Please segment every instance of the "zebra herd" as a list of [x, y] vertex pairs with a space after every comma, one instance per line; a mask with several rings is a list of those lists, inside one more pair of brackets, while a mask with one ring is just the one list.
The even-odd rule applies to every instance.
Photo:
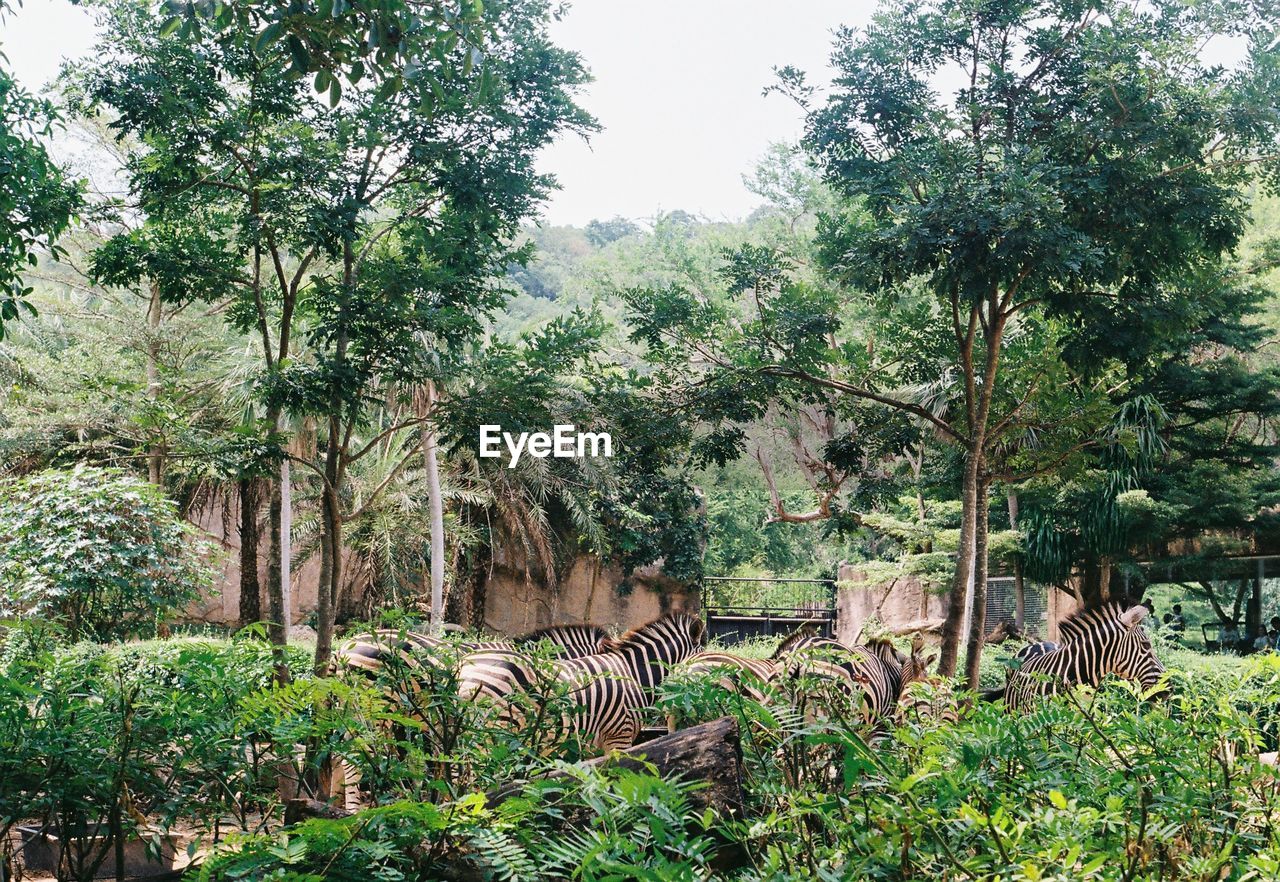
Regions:
[[[934, 657], [924, 655], [922, 639], [917, 636], [908, 655], [883, 638], [850, 647], [804, 628], [784, 639], [769, 659], [747, 658], [724, 651], [704, 649], [705, 629], [698, 617], [674, 612], [614, 639], [594, 625], [552, 626], [506, 641], [462, 643], [457, 676], [458, 699], [512, 706], [512, 697], [532, 692], [539, 668], [529, 649], [538, 642], [550, 647], [554, 677], [567, 691], [571, 710], [563, 723], [599, 752], [630, 746], [640, 734], [644, 709], [654, 706], [662, 682], [669, 673], [712, 675], [724, 689], [765, 703], [778, 691], [828, 689], [851, 700], [871, 725], [910, 714], [953, 719], [957, 709], [945, 679], [928, 675]], [[1078, 684], [1097, 685], [1109, 673], [1139, 681], [1145, 689], [1155, 685], [1164, 671], [1141, 624], [1147, 608], [1114, 604], [1079, 613], [1059, 624], [1061, 643], [1029, 644], [1018, 655], [1003, 688], [983, 693], [983, 699], [1004, 701], [1007, 708], [1018, 712], [1038, 697]], [[420, 633], [382, 630], [349, 639], [336, 653], [337, 664], [364, 673], [376, 672], [394, 657], [418, 667], [447, 651], [447, 641]]]

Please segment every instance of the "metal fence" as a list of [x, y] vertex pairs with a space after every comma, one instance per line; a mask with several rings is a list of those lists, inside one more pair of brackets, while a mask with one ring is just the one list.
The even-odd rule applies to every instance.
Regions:
[[702, 606], [706, 616], [708, 637], [731, 644], [759, 637], [783, 636], [806, 624], [812, 624], [820, 635], [829, 637], [835, 634], [835, 581], [823, 579], [787, 579], [706, 577], [703, 584]]
[[[1016, 585], [1014, 577], [989, 577], [987, 584], [986, 615], [986, 627], [988, 631], [1001, 623], [1014, 624], [1016, 616]], [[1044, 585], [1024, 580], [1024, 627], [1027, 632], [1043, 635], [1046, 631], [1047, 609], [1047, 591]]]

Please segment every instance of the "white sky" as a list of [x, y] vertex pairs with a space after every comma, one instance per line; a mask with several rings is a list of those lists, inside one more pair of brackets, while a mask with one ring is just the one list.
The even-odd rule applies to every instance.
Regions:
[[[796, 139], [802, 131], [801, 112], [792, 102], [778, 95], [761, 96], [762, 89], [774, 81], [773, 68], [790, 63], [808, 72], [815, 83], [824, 83], [833, 29], [842, 24], [865, 25], [876, 5], [874, 0], [808, 0], [786, 3], [775, 0], [575, 0], [565, 18], [552, 26], [558, 44], [581, 53], [595, 78], [582, 97], [582, 103], [604, 126], [587, 144], [574, 136], [546, 150], [540, 166], [558, 177], [562, 189], [552, 197], [543, 214], [550, 224], [581, 224], [618, 215], [640, 220], [658, 212], [684, 209], [714, 220], [742, 218], [758, 204], [741, 182], [773, 141]], [[28, 0], [0, 26], [0, 46], [20, 80], [33, 91], [54, 77], [62, 59], [80, 57], [90, 49], [94, 35], [89, 15], [66, 0]], [[1243, 47], [1219, 40], [1204, 53], [1209, 59], [1229, 64], [1239, 59]]]
[[[575, 137], [558, 143], [545, 152], [540, 167], [556, 175], [562, 187], [545, 208], [548, 223], [581, 225], [594, 218], [651, 217], [658, 211], [681, 209], [716, 219], [738, 219], [751, 212], [758, 200], [743, 187], [741, 176], [752, 169], [772, 141], [796, 139], [801, 132], [801, 113], [787, 98], [760, 93], [773, 80], [772, 67], [791, 63], [822, 78], [835, 26], [865, 22], [874, 3], [828, 0], [782, 3], [777, 0], [575, 0], [565, 18], [552, 26], [558, 44], [581, 53], [596, 79], [582, 95], [582, 103], [604, 126], [587, 144]], [[95, 34], [88, 14], [66, 0], [28, 0], [0, 26], [0, 47], [20, 81], [34, 91], [55, 77], [60, 61], [83, 56], [91, 48]]]

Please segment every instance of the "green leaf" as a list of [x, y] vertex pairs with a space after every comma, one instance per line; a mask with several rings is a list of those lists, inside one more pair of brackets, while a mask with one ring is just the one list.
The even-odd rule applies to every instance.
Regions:
[[280, 22], [273, 22], [264, 29], [258, 36], [254, 44], [255, 51], [260, 53], [264, 52], [273, 44], [278, 40], [284, 25]]

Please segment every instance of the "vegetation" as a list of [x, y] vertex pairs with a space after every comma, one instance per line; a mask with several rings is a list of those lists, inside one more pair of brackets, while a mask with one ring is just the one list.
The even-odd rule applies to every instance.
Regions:
[[69, 639], [121, 639], [150, 633], [210, 585], [209, 558], [213, 550], [195, 537], [192, 528], [178, 517], [173, 505], [154, 486], [118, 471], [80, 467], [67, 471], [47, 471], [0, 484], [0, 541], [6, 549], [0, 561], [0, 615], [53, 623], [65, 629]]
[[[121, 877], [125, 842], [184, 840], [198, 879], [969, 879], [1248, 880], [1280, 877], [1276, 770], [1262, 756], [1279, 748], [1280, 657], [1198, 653], [1200, 624], [1246, 625], [1246, 646], [1278, 599], [1253, 558], [1280, 550], [1280, 296], [1280, 18], [1273, 4], [1159, 0], [1134, 6], [1108, 0], [886, 0], [868, 28], [836, 32], [829, 89], [786, 66], [771, 91], [798, 101], [807, 124], [800, 144], [776, 144], [744, 182], [762, 205], [742, 222], [711, 222], [683, 211], [552, 228], [536, 221], [556, 182], [538, 170], [539, 153], [557, 138], [591, 136], [598, 124], [579, 104], [587, 62], [552, 39], [560, 6], [541, 0], [474, 3], [84, 0], [102, 29], [93, 57], [66, 66], [47, 96], [27, 95], [0, 65], [0, 877], [21, 864], [19, 825], [55, 834], [58, 879]], [[583, 763], [592, 751], [570, 724], [581, 700], [547, 651], [532, 650], [508, 701], [473, 700], [462, 686], [467, 641], [482, 638], [497, 567], [552, 595], [584, 560], [607, 591], [696, 592], [706, 574], [742, 577], [716, 597], [728, 606], [808, 607], [853, 562], [874, 582], [908, 576], [949, 599], [937, 674], [892, 718], [872, 722], [848, 692], [791, 672], [743, 690], [735, 677], [676, 674], [650, 699], [649, 725], [734, 719], [741, 749], [741, 800], [708, 804], [708, 788], [642, 763]], [[1113, 682], [1064, 693], [1020, 714], [976, 699], [1021, 662], [1006, 648], [984, 647], [990, 570], [1057, 587], [1086, 605], [1146, 598], [1168, 692]], [[489, 458], [478, 447], [483, 426], [517, 435], [566, 426], [611, 434], [612, 456]], [[431, 631], [366, 671], [334, 664], [335, 640], [368, 624]], [[194, 602], [239, 587], [230, 634], [171, 636]], [[291, 633], [298, 582], [315, 589], [314, 640]], [[1210, 64], [1203, 47], [1218, 40], [1237, 46], [1239, 64]], [[232, 583], [207, 532], [239, 545]], [[351, 814], [332, 803], [341, 780], [362, 806]], [[1185, 632], [1154, 621], [1181, 602]], [[763, 660], [772, 640], [728, 648]]]
[[[390, 878], [434, 878], [458, 872], [521, 878], [905, 878], [913, 875], [1107, 879], [1267, 878], [1277, 859], [1273, 770], [1257, 762], [1258, 751], [1276, 748], [1280, 668], [1273, 657], [1213, 667], [1175, 649], [1165, 659], [1193, 665], [1172, 675], [1173, 697], [1151, 704], [1123, 683], [1061, 697], [1020, 718], [981, 702], [952, 723], [910, 716], [877, 739], [853, 717], [804, 715], [786, 689], [765, 705], [723, 692], [714, 676], [675, 678], [666, 685], [658, 707], [687, 723], [727, 714], [740, 720], [746, 773], [743, 811], [731, 818], [694, 809], [692, 786], [622, 769], [576, 770], [548, 754], [548, 728], [531, 721], [513, 730], [472, 704], [459, 706], [447, 666], [417, 694], [399, 689], [406, 671], [388, 670], [379, 683], [311, 677], [304, 653], [290, 656], [297, 678], [290, 686], [274, 685], [272, 655], [259, 641], [185, 638], [115, 647], [85, 644], [49, 651], [41, 634], [25, 629], [9, 636], [4, 689], [23, 698], [0, 703], [5, 751], [0, 817], [45, 816], [57, 830], [97, 821], [126, 833], [178, 829], [199, 835], [202, 848], [218, 845], [199, 871], [201, 878], [355, 878], [373, 871]], [[342, 820], [310, 820], [282, 831], [272, 819], [283, 769], [305, 788], [313, 784], [326, 750], [339, 750], [359, 766], [376, 805]], [[90, 878], [93, 861], [110, 860], [110, 848], [70, 856], [62, 878]], [[521, 795], [493, 804], [477, 793], [507, 784]], [[392, 695], [414, 703], [425, 725], [407, 725], [411, 708], [386, 701]], [[294, 744], [317, 747], [299, 767]], [[567, 770], [569, 777], [538, 781], [541, 772]]]

